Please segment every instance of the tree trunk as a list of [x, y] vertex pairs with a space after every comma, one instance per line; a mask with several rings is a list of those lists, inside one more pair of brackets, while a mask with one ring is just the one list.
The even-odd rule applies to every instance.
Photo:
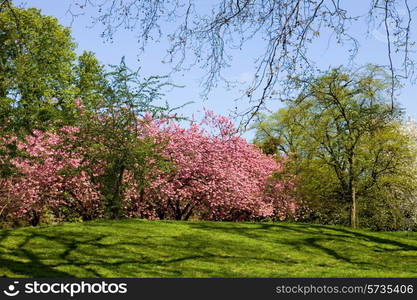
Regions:
[[41, 215], [39, 214], [34, 210], [32, 210], [32, 217], [30, 221], [30, 224], [35, 227], [36, 226], [40, 223], [40, 221]]
[[195, 206], [190, 204], [190, 203], [188, 203], [184, 211], [185, 215], [186, 216], [182, 219], [186, 221], [191, 217], [191, 216], [193, 212], [194, 207]]
[[354, 187], [352, 187], [351, 190], [351, 227], [353, 228], [357, 228], [357, 210], [356, 195], [356, 191]]
[[357, 228], [357, 209], [356, 188], [356, 184], [354, 166], [354, 148], [350, 148], [352, 149], [349, 149], [349, 156], [348, 160], [349, 166], [349, 183], [348, 187], [349, 189], [348, 193], [350, 197], [351, 207], [351, 209], [350, 224], [352, 228]]
[[121, 202], [123, 190], [122, 189], [124, 170], [125, 172], [125, 167], [122, 165], [120, 168], [116, 183], [114, 189], [111, 202], [110, 204], [111, 218], [116, 219], [120, 218], [121, 208]]
[[178, 199], [175, 203], [175, 220], [182, 220], [182, 212], [180, 206], [179, 200]]

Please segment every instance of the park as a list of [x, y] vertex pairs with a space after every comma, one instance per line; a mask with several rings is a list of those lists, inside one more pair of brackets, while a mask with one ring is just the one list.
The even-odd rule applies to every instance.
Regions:
[[[0, 0], [0, 277], [145, 278], [288, 278], [417, 277], [417, 114], [413, 16], [416, 10], [406, 0], [400, 8], [397, 0], [369, 0], [371, 6], [353, 7], [338, 1], [288, 0], [276, 1], [239, 0], [235, 1], [217, 0], [198, 5], [196, 1], [85, 1], [66, 0], [67, 9], [53, 1], [22, 1]], [[367, 41], [360, 32], [365, 23], [368, 27]]]

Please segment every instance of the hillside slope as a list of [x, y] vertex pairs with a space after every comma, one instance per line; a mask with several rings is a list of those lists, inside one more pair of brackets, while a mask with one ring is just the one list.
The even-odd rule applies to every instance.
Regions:
[[417, 233], [377, 233], [340, 227], [303, 224], [275, 223], [180, 222], [176, 221], [152, 221], [131, 219], [118, 221], [100, 221], [8, 230], [0, 230], [0, 277], [417, 277]]

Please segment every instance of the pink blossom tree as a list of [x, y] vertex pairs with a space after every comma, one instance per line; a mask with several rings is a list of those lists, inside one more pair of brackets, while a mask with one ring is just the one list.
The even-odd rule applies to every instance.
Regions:
[[79, 129], [67, 126], [56, 132], [44, 133], [38, 130], [34, 130], [33, 135], [29, 135], [22, 141], [17, 141], [17, 148], [22, 154], [10, 160], [16, 171], [14, 175], [0, 180], [3, 190], [3, 195], [0, 199], [1, 207], [16, 219], [26, 220], [33, 225], [37, 225], [43, 213], [48, 210], [59, 219], [64, 217], [62, 213], [64, 208], [74, 212], [85, 220], [97, 218], [102, 215], [102, 211], [98, 189], [92, 182], [91, 178], [84, 172], [75, 172], [82, 164], [83, 158], [69, 146], [68, 140], [74, 141], [74, 135]]
[[[129, 165], [125, 160], [121, 161], [124, 171], [115, 175], [120, 185], [118, 189], [121, 204], [121, 217], [135, 217], [186, 220], [191, 217], [208, 220], [249, 220], [270, 217], [281, 220], [296, 213], [299, 207], [296, 202], [287, 192], [293, 188], [291, 177], [276, 176], [283, 171], [284, 160], [278, 163], [275, 157], [262, 154], [260, 150], [242, 138], [235, 136], [236, 130], [229, 119], [209, 112], [201, 123], [192, 122], [188, 128], [183, 128], [173, 118], [154, 120], [148, 114], [137, 122], [136, 139], [145, 141], [151, 148], [144, 148], [135, 142], [122, 146], [125, 152], [116, 152], [130, 159]], [[116, 157], [113, 152], [120, 148], [108, 139], [109, 135], [89, 135], [85, 128], [65, 126], [58, 130], [46, 132], [36, 131], [22, 140], [15, 140], [20, 155], [9, 160], [16, 171], [14, 175], [0, 179], [0, 217], [5, 215], [37, 225], [45, 211], [49, 212], [58, 220], [65, 220], [65, 212], [73, 213], [85, 220], [104, 217], [107, 200], [104, 193], [111, 190], [102, 185], [112, 169], [112, 162], [107, 158]], [[129, 145], [137, 145], [138, 159], [126, 155]], [[11, 137], [3, 137], [0, 147], [8, 143]], [[162, 168], [158, 162], [162, 157], [168, 167]], [[162, 153], [150, 153], [157, 150]]]
[[155, 179], [145, 193], [146, 207], [142, 201], [142, 213], [163, 219], [187, 219], [193, 216], [200, 219], [217, 220], [245, 220], [270, 216], [277, 216], [280, 220], [290, 212], [295, 213], [297, 206], [294, 200], [286, 194], [286, 190], [291, 189], [292, 185], [290, 180], [279, 180], [271, 175], [282, 170], [284, 164], [278, 163], [274, 157], [265, 155], [242, 138], [235, 136], [236, 130], [230, 120], [224, 117], [215, 115], [211, 112], [206, 112], [206, 116], [200, 124], [193, 122], [187, 130], [174, 122], [164, 125], [159, 125], [158, 130], [154, 131], [159, 137], [167, 141], [164, 151], [165, 155], [173, 162], [175, 167], [172, 172], [161, 174]]

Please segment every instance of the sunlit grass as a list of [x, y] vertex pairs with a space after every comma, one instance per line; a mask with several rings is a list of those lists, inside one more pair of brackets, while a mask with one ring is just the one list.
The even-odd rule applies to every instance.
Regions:
[[417, 233], [376, 233], [363, 230], [353, 230], [344, 227], [282, 223], [249, 223], [154, 221], [132, 219], [116, 221], [97, 221], [81, 223], [72, 223], [34, 228], [23, 228], [0, 231], [0, 277], [261, 277], [417, 277]]

